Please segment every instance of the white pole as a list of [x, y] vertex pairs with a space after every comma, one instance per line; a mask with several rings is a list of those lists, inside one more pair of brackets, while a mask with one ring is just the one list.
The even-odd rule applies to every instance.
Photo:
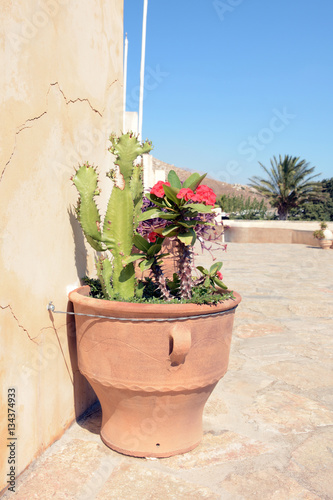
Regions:
[[128, 45], [127, 32], [125, 35], [125, 36], [124, 59], [123, 80], [123, 133], [124, 133], [128, 132], [125, 130], [126, 122], [125, 124], [126, 118], [126, 100], [127, 80], [127, 63], [128, 49]]
[[146, 26], [147, 14], [148, 0], [144, 0], [143, 18], [142, 35], [141, 63], [140, 76], [140, 87], [139, 110], [139, 127], [138, 136], [140, 142], [142, 139], [142, 125], [143, 111], [144, 77], [145, 56], [146, 34]]

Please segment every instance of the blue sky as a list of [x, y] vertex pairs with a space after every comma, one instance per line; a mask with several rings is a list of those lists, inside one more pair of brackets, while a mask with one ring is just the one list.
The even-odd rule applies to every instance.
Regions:
[[[317, 2], [306, 0], [148, 0], [145, 78], [146, 84], [143, 114], [143, 137], [152, 141], [154, 146], [153, 154], [156, 158], [180, 167], [207, 172], [220, 181], [246, 184], [251, 176], [264, 174], [258, 162], [268, 165], [273, 155], [292, 155], [305, 159], [321, 174], [318, 179], [333, 177], [333, 101], [332, 32], [333, 2], [329, 0]], [[124, 32], [128, 33], [129, 46], [128, 54], [127, 111], [137, 111], [140, 67], [143, 0], [124, 0]]]

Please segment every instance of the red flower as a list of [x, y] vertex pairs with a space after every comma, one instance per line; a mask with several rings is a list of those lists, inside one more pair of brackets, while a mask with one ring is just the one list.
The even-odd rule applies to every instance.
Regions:
[[222, 281], [223, 280], [223, 276], [221, 272], [217, 272], [216, 274], [218, 278], [218, 279]]
[[192, 190], [188, 188], [181, 188], [177, 195], [177, 198], [180, 199], [185, 199], [185, 201], [189, 201], [194, 199], [193, 198], [194, 194]]
[[156, 242], [156, 238], [158, 237], [162, 237], [163, 239], [163, 235], [160, 234], [153, 231], [149, 233], [147, 238], [150, 243], [154, 243]]
[[193, 201], [199, 201], [206, 204], [207, 205], [213, 205], [214, 207], [216, 200], [216, 195], [213, 190], [206, 185], [199, 185], [197, 189], [196, 188], [195, 198], [196, 199], [192, 198]]
[[192, 201], [195, 202], [202, 202], [202, 196], [201, 198], [200, 194], [195, 193], [192, 198]]
[[150, 192], [150, 194], [154, 194], [156, 196], [160, 198], [163, 198], [165, 194], [164, 192], [163, 185], [171, 186], [169, 182], [158, 181], [153, 187]]

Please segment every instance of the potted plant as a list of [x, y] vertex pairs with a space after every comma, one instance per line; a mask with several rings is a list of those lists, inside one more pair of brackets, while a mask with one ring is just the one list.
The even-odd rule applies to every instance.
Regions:
[[[193, 173], [183, 184], [173, 170], [169, 173], [167, 182], [158, 182], [144, 198], [140, 165], [134, 163], [137, 157], [150, 151], [152, 147], [149, 142], [142, 143], [131, 133], [118, 137], [112, 135], [110, 151], [115, 157], [114, 167], [107, 175], [114, 181], [103, 223], [94, 199], [99, 193], [96, 169], [87, 163], [80, 165], [72, 179], [79, 193], [79, 199], [76, 213], [88, 243], [99, 253], [96, 267], [98, 280], [89, 280], [92, 286], [83, 286], [71, 292], [68, 297], [74, 305], [79, 369], [94, 389], [101, 403], [102, 411], [101, 439], [111, 448], [127, 455], [163, 457], [186, 452], [198, 445], [202, 436], [202, 414], [205, 403], [217, 383], [227, 371], [234, 315], [241, 298], [236, 292], [230, 292], [222, 281], [221, 262], [216, 262], [208, 269], [198, 265], [199, 276], [193, 277], [193, 246], [197, 238], [204, 244], [205, 229], [213, 228], [215, 195], [211, 189], [201, 183], [205, 176]], [[176, 263], [178, 272], [168, 279], [163, 272], [163, 242], [171, 238], [177, 246]], [[150, 276], [143, 279], [136, 278], [134, 262], [141, 271], [150, 271]], [[91, 289], [95, 289], [95, 296], [91, 296]]]
[[313, 236], [317, 239], [319, 240], [320, 247], [323, 249], [328, 249], [330, 248], [332, 244], [333, 236], [332, 232], [328, 229], [328, 226], [326, 222], [320, 222], [320, 229], [313, 232]]

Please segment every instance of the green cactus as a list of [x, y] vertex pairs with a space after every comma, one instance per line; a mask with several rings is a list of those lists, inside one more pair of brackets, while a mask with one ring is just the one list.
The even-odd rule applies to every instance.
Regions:
[[110, 260], [106, 257], [100, 257], [96, 262], [96, 267], [97, 275], [101, 285], [102, 290], [104, 297], [110, 299], [114, 296], [114, 292], [111, 284], [112, 270], [113, 272], [112, 266]]
[[[114, 294], [118, 294], [124, 299], [128, 299], [134, 296], [135, 275], [133, 262], [123, 265], [123, 260], [130, 255], [132, 250], [134, 233], [138, 223], [138, 217], [141, 212], [143, 188], [141, 171], [142, 167], [133, 164], [137, 157], [148, 152], [152, 149], [151, 143], [147, 142], [141, 144], [133, 133], [124, 134], [118, 138], [114, 135], [110, 136], [111, 146], [109, 150], [116, 158], [114, 163], [118, 168], [110, 170], [107, 175], [114, 183], [108, 203], [103, 225], [101, 225], [101, 218], [93, 197], [99, 194], [97, 173], [93, 167], [86, 163], [79, 167], [72, 180], [79, 192], [79, 200], [77, 210], [77, 216], [87, 240], [90, 245], [97, 251], [104, 251], [109, 250], [112, 254], [112, 265], [104, 258], [98, 261], [97, 271], [105, 298], [111, 298]], [[112, 289], [109, 283], [112, 276]]]

